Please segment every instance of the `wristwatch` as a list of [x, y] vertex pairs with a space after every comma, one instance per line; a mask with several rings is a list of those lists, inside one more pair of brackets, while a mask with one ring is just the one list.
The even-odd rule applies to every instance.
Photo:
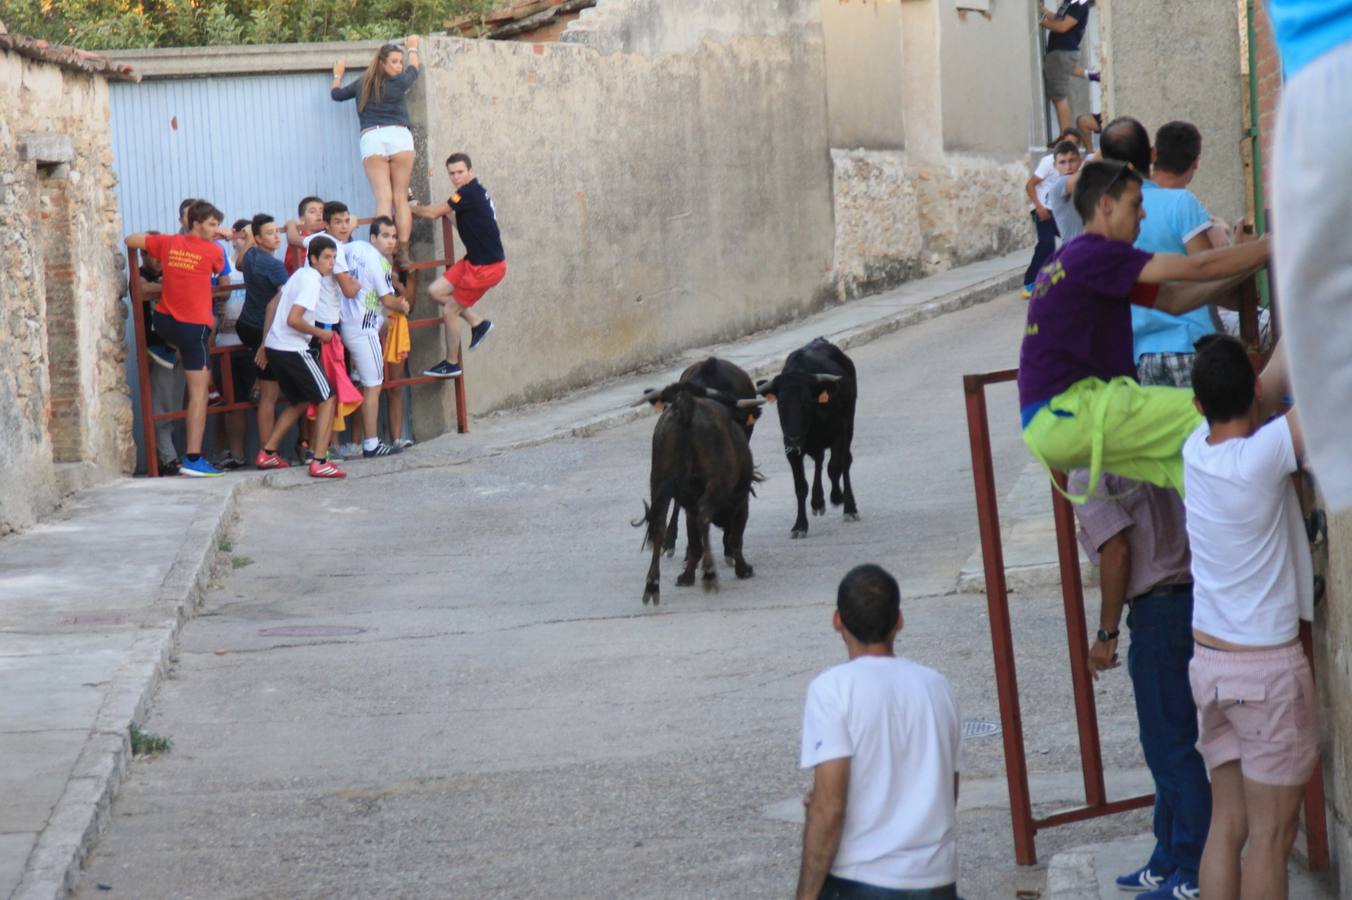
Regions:
[[1120, 634], [1120, 630], [1116, 629], [1109, 631], [1100, 628], [1097, 632], [1097, 641], [1105, 643], [1109, 641], [1116, 640]]

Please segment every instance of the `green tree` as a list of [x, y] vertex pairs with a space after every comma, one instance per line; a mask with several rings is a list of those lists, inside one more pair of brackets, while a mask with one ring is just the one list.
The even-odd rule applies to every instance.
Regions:
[[242, 44], [258, 44], [392, 38], [412, 33], [424, 34], [443, 29], [448, 21], [467, 15], [482, 16], [506, 0], [0, 0], [0, 18], [11, 32], [91, 50]]

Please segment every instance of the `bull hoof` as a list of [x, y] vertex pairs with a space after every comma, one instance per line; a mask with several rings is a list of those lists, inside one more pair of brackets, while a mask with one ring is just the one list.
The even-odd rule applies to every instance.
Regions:
[[735, 568], [736, 577], [740, 579], [748, 579], [754, 576], [754, 569], [750, 564], [744, 563], [744, 564]]
[[708, 570], [703, 573], [702, 584], [705, 592], [716, 592], [718, 589], [717, 570]]
[[684, 587], [693, 585], [695, 580], [693, 572], [686, 572], [678, 576], [675, 583], [678, 586]]
[[823, 516], [826, 511], [825, 505], [819, 507], [814, 505], [812, 508], [812, 516]]
[[858, 512], [846, 512], [843, 517], [846, 522], [856, 522], [860, 521], [860, 516]]
[[844, 501], [843, 493], [837, 489], [833, 489], [830, 495], [830, 501], [833, 506], [840, 506]]
[[675, 549], [675, 545], [671, 545], [664, 548], [664, 555], [668, 558], [674, 557]]
[[734, 556], [727, 554], [726, 553], [724, 559], [726, 564], [731, 565], [735, 565], [736, 561]]
[[642, 600], [645, 606], [651, 603], [656, 606], [660, 601], [660, 585], [654, 582], [650, 582], [646, 585]]
[[806, 527], [800, 528], [794, 528], [791, 532], [791, 538], [796, 539], [803, 538], [807, 536], [808, 531]]

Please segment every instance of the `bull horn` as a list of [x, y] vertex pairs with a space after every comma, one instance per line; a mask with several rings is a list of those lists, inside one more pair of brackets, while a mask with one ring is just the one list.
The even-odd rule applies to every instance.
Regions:
[[748, 398], [746, 399], [740, 399], [736, 401], [736, 407], [741, 409], [756, 408], [762, 406], [767, 402], [762, 398]]
[[816, 374], [816, 379], [818, 383], [832, 383], [839, 382], [843, 376], [823, 373]]
[[661, 392], [659, 389], [651, 388], [644, 391], [642, 397], [632, 403], [631, 406], [636, 407], [642, 406], [644, 403], [655, 404], [659, 397]]

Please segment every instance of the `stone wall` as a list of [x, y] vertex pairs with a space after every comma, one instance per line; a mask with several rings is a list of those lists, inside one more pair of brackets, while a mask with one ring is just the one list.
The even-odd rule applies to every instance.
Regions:
[[892, 288], [901, 282], [990, 256], [1006, 253], [1030, 243], [1030, 231], [1020, 189], [1028, 176], [1022, 163], [1002, 163], [981, 157], [952, 155], [937, 163], [917, 163], [901, 152], [835, 150], [831, 151], [834, 170], [836, 291], [841, 301]]
[[1104, 88], [1106, 108], [1111, 117], [1129, 115], [1141, 120], [1152, 134], [1167, 121], [1182, 120], [1194, 123], [1204, 136], [1200, 169], [1190, 188], [1214, 214], [1230, 220], [1245, 213], [1247, 188], [1241, 153], [1243, 130], [1243, 95], [1248, 85], [1241, 76], [1238, 10], [1235, 0], [1197, 0], [1184, 4], [1162, 0], [1099, 0], [1098, 10], [1104, 50]]
[[902, 5], [894, 0], [862, 0], [852, 3], [835, 0], [821, 0], [826, 66], [831, 147], [873, 150], [896, 150], [905, 148], [905, 110], [907, 99], [900, 74], [903, 70]]
[[0, 50], [0, 261], [0, 466], [0, 534], [27, 527], [53, 508], [68, 491], [130, 470], [133, 460], [129, 398], [122, 372], [122, 275], [118, 253], [119, 229], [108, 119], [108, 94], [106, 80], [7, 52]]
[[746, 0], [740, 3], [721, 0], [599, 0], [596, 6], [584, 11], [566, 30], [562, 38], [564, 42], [584, 45], [605, 53], [624, 52], [648, 55], [691, 52], [706, 40], [723, 41], [739, 35], [785, 36], [820, 31], [820, 0]]
[[[545, 398], [704, 343], [726, 339], [800, 316], [830, 297], [833, 224], [821, 29], [795, 26], [796, 12], [787, 9], [778, 32], [706, 40], [692, 49], [644, 53], [616, 50], [606, 55], [575, 42], [541, 46], [432, 37], [425, 46], [429, 158], [440, 160], [453, 151], [466, 150], [495, 202], [507, 251], [509, 275], [483, 302], [482, 311], [499, 325], [490, 346], [466, 360], [474, 411]], [[415, 420], [434, 429], [450, 415], [450, 392], [421, 392], [415, 399]], [[420, 366], [440, 358], [439, 338], [429, 330], [415, 334], [413, 363]], [[431, 195], [444, 198], [451, 190], [444, 171], [433, 165]]]
[[1037, 106], [1041, 77], [1036, 4], [992, 2], [989, 17], [971, 10], [961, 15], [954, 0], [926, 0], [936, 7], [940, 38], [944, 149], [950, 152], [979, 153], [1004, 161], [1022, 159], [1030, 143], [1041, 143], [1042, 126]]
[[1347, 869], [1352, 857], [1352, 608], [1347, 600], [1352, 597], [1352, 513], [1332, 517], [1329, 523], [1328, 548], [1328, 586], [1325, 600], [1316, 610], [1314, 629], [1315, 639], [1315, 674], [1319, 689], [1321, 714], [1323, 718], [1323, 755], [1330, 845], [1342, 890], [1337, 895], [1341, 897], [1352, 895], [1352, 873]]

